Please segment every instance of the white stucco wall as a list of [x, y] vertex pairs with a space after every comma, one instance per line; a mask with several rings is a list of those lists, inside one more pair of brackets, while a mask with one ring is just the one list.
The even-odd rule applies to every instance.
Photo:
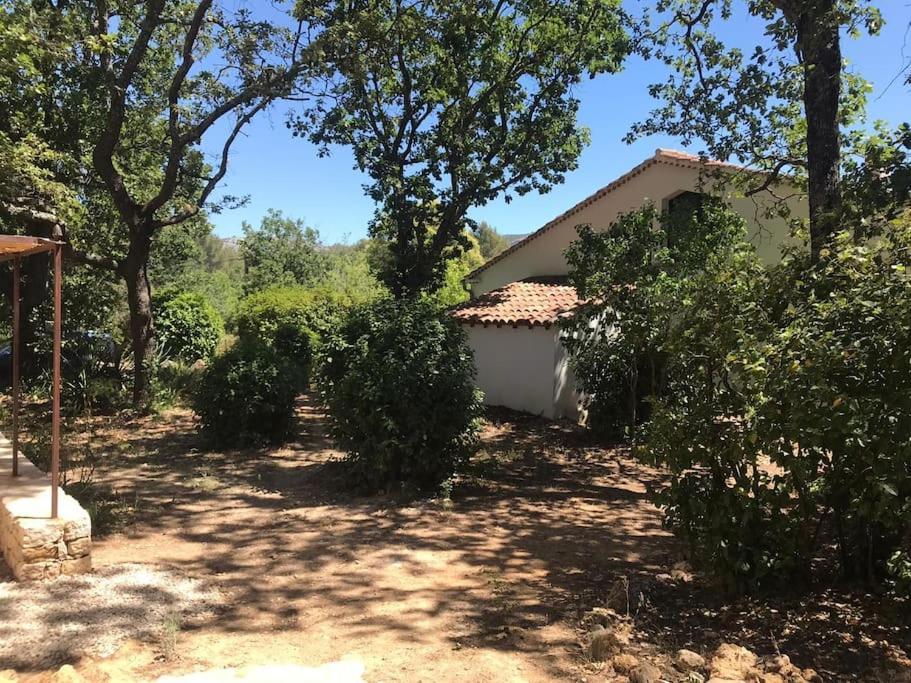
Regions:
[[[700, 173], [696, 168], [657, 162], [595, 201], [480, 272], [471, 283], [472, 295], [477, 296], [515, 281], [534, 276], [565, 275], [569, 270], [563, 253], [576, 236], [576, 226], [588, 223], [597, 230], [605, 230], [622, 214], [636, 210], [650, 201], [660, 208], [664, 201], [684, 191], [709, 191], [710, 179], [700, 184]], [[726, 197], [732, 207], [746, 219], [751, 241], [756, 245], [760, 257], [767, 263], [773, 263], [780, 259], [781, 246], [787, 239], [789, 232], [787, 221], [781, 218], [768, 219], [763, 217], [763, 207], [773, 199], [769, 196], [739, 197], [729, 193]], [[789, 202], [793, 215], [806, 216], [806, 202], [795, 198]], [[541, 226], [528, 226], [533, 230]]]
[[573, 384], [554, 328], [528, 327], [465, 325], [474, 354], [478, 385], [484, 393], [484, 404], [505, 407], [550, 418], [561, 417], [574, 417], [576, 413]]

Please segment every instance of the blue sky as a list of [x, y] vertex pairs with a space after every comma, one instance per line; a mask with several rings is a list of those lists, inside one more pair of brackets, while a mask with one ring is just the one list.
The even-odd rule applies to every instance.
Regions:
[[[287, 106], [280, 106], [252, 123], [245, 137], [235, 142], [228, 174], [220, 189], [225, 193], [251, 196], [247, 206], [211, 217], [219, 236], [237, 236], [243, 220], [256, 224], [268, 208], [275, 208], [318, 229], [324, 243], [352, 242], [365, 236], [375, 205], [362, 193], [363, 176], [353, 168], [353, 158], [347, 149], [335, 148], [329, 158], [319, 158], [311, 144], [292, 137], [284, 125]], [[664, 79], [664, 66], [636, 59], [629, 62], [623, 73], [587, 81], [576, 91], [582, 103], [579, 119], [591, 132], [592, 144], [583, 152], [577, 170], [567, 175], [566, 182], [545, 195], [532, 194], [516, 198], [508, 205], [501, 199], [470, 211], [472, 218], [487, 221], [502, 233], [528, 233], [651, 155], [657, 147], [682, 148], [676, 139], [652, 136], [628, 146], [621, 141], [631, 124], [645, 117], [654, 104], [646, 91], [648, 84]], [[892, 125], [911, 120], [911, 89], [900, 81], [889, 84], [911, 56], [911, 35], [907, 34], [911, 11], [911, 0], [880, 0], [886, 24], [879, 37], [846, 41], [842, 48], [852, 67], [874, 84], [868, 108], [870, 120], [883, 119]], [[748, 47], [758, 44], [761, 25], [742, 20], [731, 22], [728, 42]]]

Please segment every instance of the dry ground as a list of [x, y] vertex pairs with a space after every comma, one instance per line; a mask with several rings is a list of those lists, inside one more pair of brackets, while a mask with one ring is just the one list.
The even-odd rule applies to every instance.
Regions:
[[[785, 653], [802, 666], [817, 668], [828, 681], [870, 675], [886, 660], [900, 660], [911, 639], [901, 606], [885, 599], [836, 587], [818, 587], [800, 597], [777, 595], [731, 601], [697, 578], [671, 571], [680, 554], [647, 498], [646, 485], [659, 482], [657, 473], [632, 462], [623, 450], [598, 448], [572, 427], [506, 413], [493, 413], [484, 432], [483, 449], [454, 490], [451, 500], [403, 500], [388, 496], [363, 497], [346, 490], [319, 411], [305, 399], [297, 439], [284, 448], [217, 453], [206, 450], [195, 433], [191, 414], [180, 410], [138, 420], [99, 418], [76, 424], [68, 443], [78, 449], [81, 440], [102, 457], [94, 481], [114, 487], [118, 505], [108, 509], [105, 527], [126, 526], [96, 539], [93, 552], [96, 568], [136, 562], [198, 582], [221, 597], [215, 609], [171, 615], [167, 623], [142, 625], [141, 634], [109, 659], [84, 658], [83, 637], [55, 649], [55, 661], [18, 650], [16, 662], [0, 661], [27, 674], [72, 660], [86, 672], [101, 668], [122, 681], [204, 669], [279, 664], [317, 665], [342, 659], [362, 662], [367, 681], [492, 681], [607, 680], [607, 672], [587, 661], [580, 645], [580, 619], [588, 609], [608, 603], [633, 615], [639, 638], [656, 658], [685, 646], [705, 653], [725, 640], [747, 645], [760, 654]], [[12, 613], [0, 597], [0, 623]]]

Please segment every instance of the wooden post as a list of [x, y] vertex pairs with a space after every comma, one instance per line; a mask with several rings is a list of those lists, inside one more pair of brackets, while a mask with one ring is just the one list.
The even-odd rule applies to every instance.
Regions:
[[58, 515], [58, 500], [60, 441], [60, 399], [61, 377], [62, 315], [62, 249], [60, 244], [54, 246], [53, 252], [54, 264], [54, 311], [53, 344], [52, 432], [51, 497], [51, 517], [55, 519]]
[[18, 257], [13, 260], [12, 307], [12, 328], [13, 332], [11, 362], [12, 400], [12, 476], [18, 476], [19, 424], [20, 394], [19, 390], [20, 378], [20, 270], [20, 261]]

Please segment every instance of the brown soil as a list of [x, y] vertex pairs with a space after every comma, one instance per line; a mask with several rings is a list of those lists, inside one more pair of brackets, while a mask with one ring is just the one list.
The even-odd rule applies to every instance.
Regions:
[[[179, 410], [144, 419], [97, 418], [72, 425], [69, 447], [87, 446], [102, 456], [93, 480], [114, 487], [129, 525], [94, 541], [95, 566], [142, 562], [195, 579], [224, 597], [216, 611], [183, 619], [175, 636], [131, 642], [108, 660], [77, 663], [84, 672], [104, 670], [119, 680], [154, 678], [165, 673], [278, 663], [316, 665], [340, 659], [360, 659], [368, 681], [494, 681], [606, 680], [608, 671], [588, 661], [580, 644], [582, 615], [605, 602], [632, 615], [641, 652], [653, 653], [657, 661], [680, 646], [707, 653], [724, 640], [746, 645], [761, 655], [783, 652], [802, 667], [814, 667], [828, 680], [842, 680], [902, 658], [911, 638], [900, 612], [888, 613], [889, 600], [833, 587], [804, 592], [802, 598], [780, 595], [732, 601], [698, 579], [672, 569], [681, 556], [646, 495], [646, 487], [659, 481], [657, 473], [631, 461], [624, 450], [599, 448], [573, 427], [509, 413], [493, 412], [485, 429], [482, 449], [448, 500], [406, 500], [392, 496], [363, 497], [344, 489], [338, 457], [325, 437], [324, 418], [310, 401], [302, 402], [299, 436], [285, 448], [211, 452], [197, 438], [190, 412]], [[59, 662], [78, 661], [79, 652], [61, 652]]]

